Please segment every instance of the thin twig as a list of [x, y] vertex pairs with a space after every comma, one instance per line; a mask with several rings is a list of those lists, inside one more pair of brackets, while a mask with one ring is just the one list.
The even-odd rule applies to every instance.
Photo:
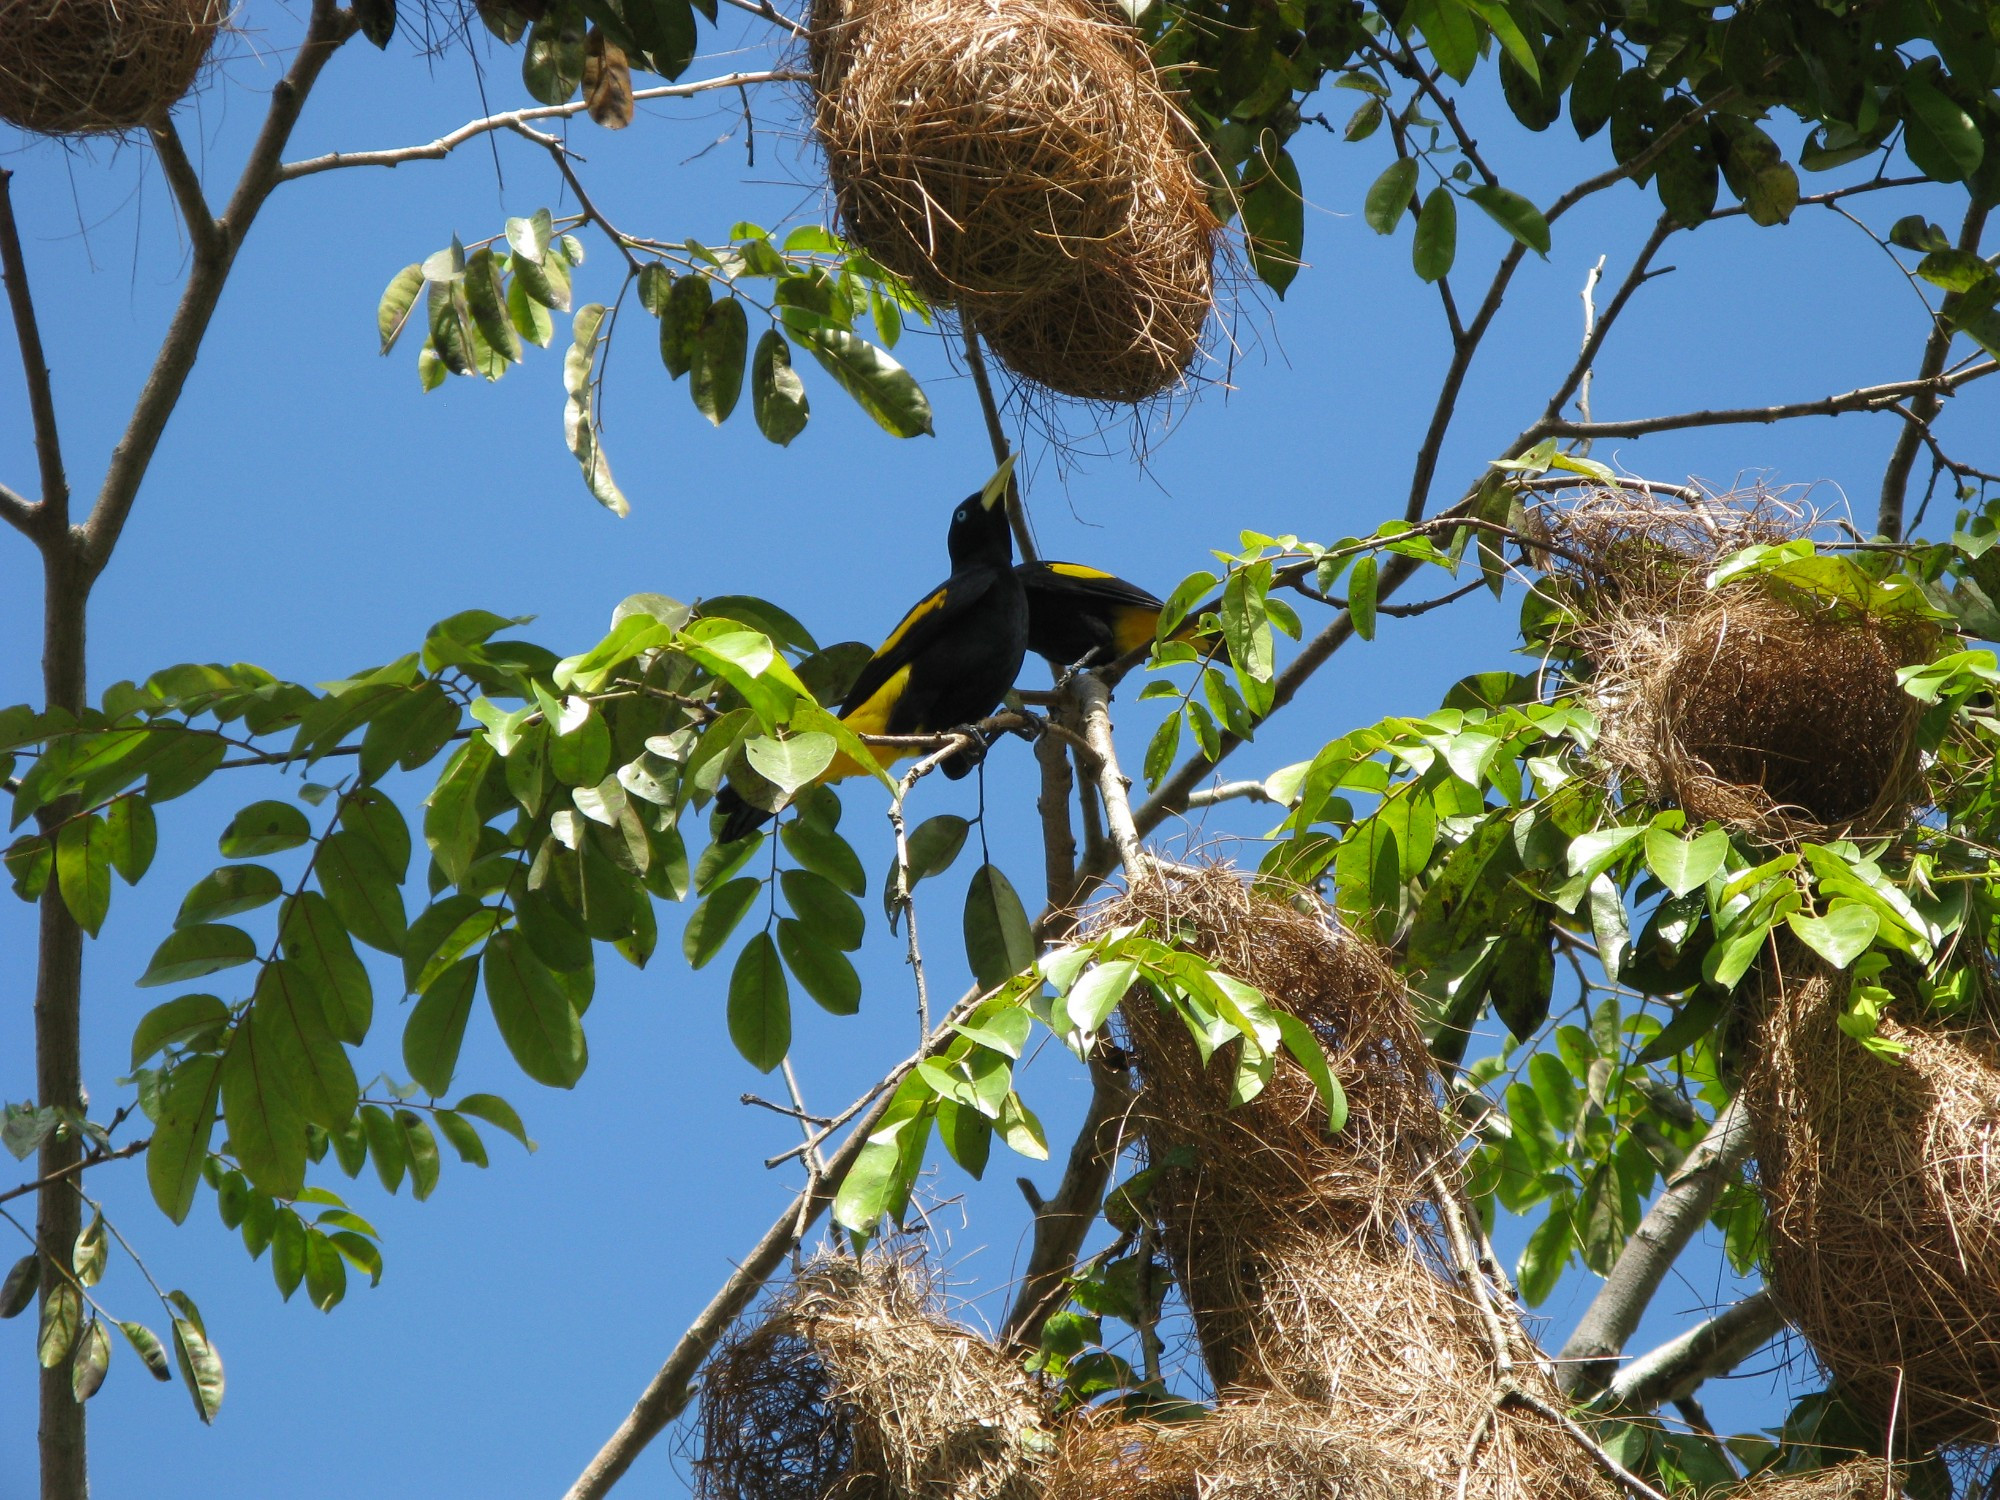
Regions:
[[642, 271], [643, 265], [632, 249], [634, 241], [611, 223], [594, 201], [571, 164], [571, 152], [559, 137], [536, 130], [524, 123], [514, 122], [508, 127], [515, 133], [547, 150], [559, 172], [575, 196], [587, 222], [595, 223], [614, 244], [634, 274]]
[[113, 1151], [91, 1154], [63, 1168], [31, 1181], [0, 1192], [0, 1203], [37, 1192], [41, 1188], [61, 1181], [103, 1164], [132, 1157], [146, 1150], [152, 1139], [148, 1137], [130, 1143]]
[[1189, 810], [1208, 807], [1235, 800], [1242, 800], [1279, 805], [1278, 799], [1271, 795], [1262, 781], [1247, 780], [1227, 783], [1193, 792], [1187, 797], [1185, 806]]
[[[337, 152], [284, 164], [278, 180], [285, 181], [349, 167], [395, 167], [408, 162], [444, 159], [460, 146], [489, 133], [540, 120], [572, 117], [588, 108], [588, 100], [576, 100], [569, 103], [510, 111], [471, 121], [428, 143], [366, 152]], [[771, 82], [805, 82], [810, 75], [785, 69], [728, 74], [687, 84], [675, 84], [635, 91], [634, 101], [688, 97], [707, 91]]]
[[1926, 393], [1945, 395], [2000, 370], [2000, 361], [1988, 360], [1957, 372], [1862, 388], [1810, 401], [1749, 408], [1701, 410], [1619, 422], [1593, 422], [1545, 421], [1536, 425], [1540, 437], [1596, 438], [1637, 437], [1660, 432], [1724, 425], [1771, 423], [1805, 417], [1888, 410], [1905, 398]]
[[4, 512], [9, 521], [32, 536], [53, 538], [68, 526], [69, 495], [52, 392], [52, 380], [44, 351], [11, 197], [12, 171], [0, 169], [0, 259], [28, 395], [40, 474], [41, 502], [33, 506], [11, 492]]
[[192, 246], [198, 254], [213, 255], [219, 249], [221, 231], [207, 202], [199, 175], [188, 156], [170, 114], [164, 112], [147, 127], [162, 167], [163, 173], [178, 205]]

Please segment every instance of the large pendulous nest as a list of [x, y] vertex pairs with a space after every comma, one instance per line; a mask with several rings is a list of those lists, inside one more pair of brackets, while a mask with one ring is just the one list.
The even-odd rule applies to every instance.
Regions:
[[1757, 1025], [1745, 1081], [1767, 1209], [1771, 1285], [1776, 1298], [1856, 1409], [1885, 1425], [1893, 1415], [1900, 1439], [1920, 1446], [1960, 1439], [1990, 1443], [2000, 1438], [2000, 1036], [1989, 1016], [1882, 1022], [1881, 1035], [1910, 1049], [1896, 1062], [1874, 1055], [1838, 1027], [1849, 980], [1796, 953], [1766, 985], [1765, 1010]]
[[1755, 1478], [1724, 1492], [1729, 1500], [1876, 1500], [1903, 1494], [1898, 1477], [1882, 1459], [1859, 1459], [1822, 1469], [1796, 1474], [1774, 1474]]
[[1199, 1420], [1164, 1424], [1105, 1420], [1102, 1414], [1070, 1424], [1048, 1474], [1044, 1500], [1409, 1500], [1425, 1489], [1423, 1476], [1387, 1454], [1361, 1445], [1329, 1421], [1323, 1409], [1278, 1397], [1259, 1397], [1226, 1403]]
[[816, 127], [847, 234], [936, 305], [960, 310], [1015, 372], [1065, 394], [1103, 400], [1141, 401], [1177, 385], [1196, 357], [1213, 299], [1213, 255], [1219, 227], [1192, 163], [1199, 145], [1128, 21], [1096, 0], [816, 0], [810, 42]]
[[1899, 686], [1897, 671], [1931, 655], [1939, 638], [1935, 625], [1914, 616], [1889, 618], [1752, 573], [1708, 588], [1707, 576], [1721, 559], [1752, 544], [1781, 542], [1805, 533], [1808, 519], [1767, 494], [1691, 503], [1641, 491], [1595, 491], [1547, 516], [1562, 572], [1574, 583], [1575, 645], [1590, 671], [1589, 698], [1602, 726], [1595, 756], [1611, 773], [1648, 798], [1773, 842], [1871, 830], [1900, 821], [1915, 794], [1918, 767], [1913, 733], [1922, 707]]
[[[1318, 1406], [1329, 1428], [1422, 1476], [1411, 1496], [1467, 1496], [1474, 1500], [1603, 1500], [1611, 1494], [1584, 1452], [1541, 1416], [1515, 1402], [1493, 1406], [1500, 1365], [1475, 1288], [1448, 1247], [1447, 1220], [1466, 1222], [1458, 1160], [1438, 1108], [1433, 1074], [1414, 1011], [1395, 974], [1368, 944], [1337, 928], [1312, 896], [1278, 900], [1221, 869], [1153, 874], [1095, 917], [1100, 929], [1135, 923], [1209, 959], [1312, 1029], [1350, 1101], [1346, 1128], [1329, 1136], [1324, 1108], [1305, 1072], [1281, 1056], [1268, 1086], [1250, 1102], [1230, 1107], [1231, 1052], [1204, 1066], [1182, 1022], [1137, 989], [1122, 1004], [1124, 1038], [1141, 1085], [1135, 1112], [1148, 1160], [1161, 1168], [1150, 1199], [1216, 1389], [1227, 1398], [1263, 1393]], [[1493, 1308], [1508, 1331], [1516, 1381], [1553, 1401], [1555, 1395], [1503, 1298]]]
[[31, 131], [53, 135], [115, 133], [137, 128], [181, 98], [193, 84], [227, 10], [221, 0], [6, 0], [0, 7], [0, 117]]
[[1052, 1447], [1042, 1395], [1013, 1358], [941, 1313], [928, 1271], [916, 1256], [877, 1253], [860, 1262], [830, 1255], [812, 1262], [750, 1323], [725, 1342], [704, 1366], [695, 1492], [703, 1500], [1039, 1500], [1041, 1470]]

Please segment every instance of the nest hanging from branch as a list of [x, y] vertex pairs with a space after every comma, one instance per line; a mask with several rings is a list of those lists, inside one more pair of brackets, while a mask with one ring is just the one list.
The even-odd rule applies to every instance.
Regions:
[[1802, 1474], [1776, 1474], [1753, 1479], [1725, 1491], [1730, 1500], [1883, 1500], [1884, 1496], [1902, 1495], [1900, 1476], [1882, 1459], [1861, 1459]]
[[192, 86], [227, 10], [220, 0], [9, 0], [0, 7], [0, 117], [31, 131], [52, 135], [115, 133], [137, 128], [180, 99]]
[[1754, 1035], [1745, 1089], [1755, 1127], [1761, 1187], [1767, 1204], [1771, 1290], [1856, 1409], [1885, 1424], [1893, 1413], [1899, 1439], [1921, 1446], [1959, 1439], [2000, 1441], [2000, 1035], [1988, 1017], [1882, 1023], [1881, 1034], [1910, 1048], [1897, 1062], [1878, 1058], [1838, 1028], [1848, 979], [1794, 953], [1782, 975], [1766, 984], [1766, 1008]]
[[695, 1493], [704, 1500], [1039, 1500], [1040, 1470], [1052, 1448], [1042, 1397], [1016, 1361], [941, 1313], [928, 1270], [917, 1256], [876, 1253], [863, 1262], [828, 1255], [813, 1262], [766, 1307], [763, 1317], [726, 1340], [704, 1366]]
[[1214, 296], [1213, 257], [1219, 227], [1192, 163], [1199, 144], [1127, 20], [1090, 0], [816, 0], [808, 44], [814, 84], [813, 116], [846, 233], [931, 302], [968, 318], [1016, 373], [1058, 391], [1097, 400], [1140, 401], [1176, 386], [1195, 359]]
[[[1280, 1057], [1268, 1086], [1250, 1102], [1230, 1108], [1231, 1054], [1205, 1067], [1183, 1023], [1137, 989], [1123, 1001], [1124, 1040], [1142, 1084], [1135, 1112], [1149, 1160], [1163, 1167], [1150, 1198], [1216, 1389], [1227, 1397], [1267, 1393], [1317, 1406], [1328, 1429], [1422, 1477], [1408, 1494], [1493, 1500], [1608, 1500], [1614, 1494], [1583, 1450], [1544, 1417], [1511, 1401], [1495, 1406], [1501, 1363], [1475, 1288], [1448, 1247], [1444, 1216], [1464, 1216], [1454, 1144], [1439, 1114], [1434, 1074], [1407, 994], [1378, 952], [1345, 931], [1307, 894], [1289, 903], [1251, 889], [1225, 868], [1149, 878], [1094, 919], [1101, 928], [1143, 922], [1148, 932], [1199, 953], [1308, 1024], [1348, 1097], [1350, 1115], [1342, 1132], [1327, 1135], [1325, 1110], [1304, 1071]], [[1514, 1380], [1555, 1404], [1554, 1385], [1532, 1365], [1532, 1347], [1497, 1297], [1493, 1309], [1508, 1333]]]
[[1048, 1477], [1044, 1500], [1330, 1500], [1409, 1500], [1423, 1489], [1422, 1477], [1385, 1453], [1359, 1445], [1311, 1405], [1270, 1397], [1228, 1402], [1200, 1420], [1168, 1424], [1081, 1420], [1067, 1428]]
[[1554, 570], [1572, 579], [1578, 623], [1572, 642], [1590, 666], [1589, 701], [1601, 724], [1594, 756], [1610, 773], [1654, 801], [1681, 807], [1696, 824], [1711, 818], [1769, 843], [1864, 832], [1901, 822], [1916, 792], [1918, 765], [1913, 735], [1923, 707], [1900, 688], [1897, 670], [1929, 657], [1940, 638], [1936, 625], [1915, 615], [1886, 619], [1753, 573], [1708, 588], [1707, 576], [1722, 557], [1753, 544], [1782, 542], [1805, 534], [1810, 520], [1772, 496], [1725, 497], [1693, 504], [1643, 491], [1597, 491], [1546, 517], [1563, 554]]

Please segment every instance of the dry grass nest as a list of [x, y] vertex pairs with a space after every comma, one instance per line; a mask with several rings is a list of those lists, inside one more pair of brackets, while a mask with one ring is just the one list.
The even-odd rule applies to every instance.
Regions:
[[1707, 588], [1710, 569], [1729, 552], [1804, 535], [1812, 521], [1801, 510], [1765, 493], [1695, 503], [1639, 491], [1603, 490], [1547, 514], [1557, 571], [1575, 583], [1579, 621], [1572, 641], [1590, 668], [1589, 699], [1602, 729], [1594, 752], [1601, 766], [1649, 798], [1774, 843], [1872, 830], [1901, 823], [1916, 792], [1918, 765], [1913, 735], [1922, 707], [1899, 686], [1896, 671], [1932, 655], [1940, 638], [1934, 624], [1914, 619], [1885, 620], [1752, 574]]
[[1884, 1019], [1882, 1034], [1910, 1049], [1895, 1063], [1876, 1057], [1838, 1028], [1848, 980], [1795, 954], [1782, 979], [1769, 982], [1745, 1080], [1767, 1208], [1771, 1286], [1779, 1303], [1858, 1410], [1886, 1424], [1893, 1410], [1899, 1435], [1917, 1447], [1960, 1439], [1988, 1443], [2000, 1438], [2000, 1033], [1987, 1015], [1953, 1021]]
[[847, 234], [931, 301], [968, 317], [1016, 373], [1063, 393], [1097, 400], [1138, 401], [1176, 386], [1197, 355], [1214, 294], [1213, 257], [1219, 228], [1192, 162], [1200, 146], [1128, 21], [1092, 0], [816, 0], [810, 42], [814, 122]]
[[1409, 1500], [1424, 1489], [1423, 1477], [1393, 1457], [1360, 1444], [1332, 1423], [1321, 1408], [1273, 1397], [1228, 1402], [1200, 1420], [1167, 1424], [1110, 1421], [1101, 1415], [1069, 1425], [1050, 1471], [1043, 1500]]
[[[1441, 1215], [1465, 1212], [1453, 1137], [1440, 1116], [1431, 1064], [1406, 990], [1373, 947], [1337, 928], [1312, 896], [1274, 899], [1221, 868], [1154, 876], [1096, 915], [1099, 928], [1141, 922], [1261, 990], [1270, 1004], [1303, 1020], [1319, 1040], [1350, 1102], [1345, 1129], [1328, 1136], [1324, 1108], [1303, 1069], [1280, 1057], [1269, 1085], [1251, 1102], [1229, 1107], [1233, 1048], [1205, 1067], [1181, 1021], [1138, 992], [1122, 1005], [1124, 1040], [1141, 1083], [1135, 1114], [1149, 1159], [1163, 1168], [1150, 1198], [1216, 1389], [1226, 1395], [1271, 1394], [1317, 1406], [1329, 1430], [1416, 1473], [1423, 1483], [1400, 1493], [1496, 1500], [1601, 1500], [1611, 1494], [1586, 1454], [1532, 1410], [1490, 1404], [1499, 1368], [1474, 1292], [1446, 1250]], [[1533, 1371], [1516, 1369], [1524, 1385], [1539, 1384]], [[1531, 1347], [1516, 1327], [1519, 1360]]]
[[220, 0], [8, 0], [0, 6], [0, 117], [31, 131], [55, 135], [123, 132], [139, 126], [181, 98], [193, 84], [227, 10]]
[[1861, 1459], [1818, 1470], [1797, 1474], [1774, 1474], [1753, 1479], [1726, 1491], [1731, 1500], [1883, 1500], [1884, 1495], [1900, 1495], [1903, 1491], [1884, 1459]]
[[703, 1369], [695, 1493], [704, 1500], [1039, 1500], [1042, 1470], [1052, 1449], [1042, 1395], [1013, 1358], [942, 1313], [933, 1279], [918, 1257], [877, 1252], [861, 1262], [830, 1255], [813, 1261], [749, 1323], [721, 1345]]

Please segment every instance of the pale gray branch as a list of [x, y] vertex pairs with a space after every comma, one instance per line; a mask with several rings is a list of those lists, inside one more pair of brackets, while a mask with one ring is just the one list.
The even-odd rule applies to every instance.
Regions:
[[1606, 1389], [1598, 1406], [1629, 1412], [1644, 1412], [1687, 1397], [1706, 1380], [1730, 1372], [1784, 1328], [1785, 1321], [1766, 1290], [1758, 1290], [1717, 1315], [1631, 1362]]
[[1096, 787], [1103, 804], [1111, 843], [1129, 879], [1136, 879], [1141, 872], [1143, 859], [1138, 832], [1128, 798], [1128, 783], [1119, 770], [1109, 714], [1109, 691], [1102, 678], [1092, 672], [1078, 673], [1072, 685], [1080, 706], [1080, 729], [1091, 750]]
[[9, 522], [32, 536], [31, 525], [46, 533], [58, 532], [68, 526], [69, 496], [52, 393], [52, 378], [48, 369], [11, 198], [12, 171], [0, 170], [0, 260], [25, 379], [43, 492], [39, 506], [13, 495], [0, 511]]
[[[495, 131], [514, 129], [533, 121], [571, 117], [587, 109], [589, 101], [581, 99], [558, 105], [533, 107], [501, 113], [469, 122], [428, 143], [366, 152], [336, 152], [285, 164], [279, 171], [279, 181], [287, 181], [328, 171], [353, 167], [395, 167], [408, 162], [445, 159], [461, 145]], [[765, 83], [807, 81], [808, 75], [796, 71], [768, 70], [735, 73], [685, 84], [674, 84], [634, 91], [634, 101], [689, 97], [708, 91]]]
[[1227, 783], [1193, 792], [1186, 799], [1185, 807], [1189, 810], [1211, 806], [1235, 800], [1246, 800], [1277, 805], [1277, 799], [1271, 796], [1262, 781], [1247, 780]]
[[1594, 1395], [1612, 1381], [1617, 1359], [1676, 1260], [1709, 1215], [1724, 1187], [1734, 1179], [1753, 1147], [1749, 1116], [1739, 1097], [1726, 1108], [1676, 1172], [1625, 1245], [1609, 1275], [1559, 1354], [1559, 1386], [1573, 1399]]
[[197, 254], [214, 255], [219, 248], [220, 230], [206, 199], [203, 187], [169, 114], [163, 114], [147, 127], [167, 181], [179, 207], [193, 247]]

